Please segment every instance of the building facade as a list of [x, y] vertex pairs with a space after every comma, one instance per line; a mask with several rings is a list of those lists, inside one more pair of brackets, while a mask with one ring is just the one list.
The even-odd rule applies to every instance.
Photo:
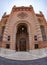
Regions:
[[41, 12], [38, 14], [35, 13], [33, 8], [31, 5], [28, 7], [23, 7], [25, 6], [19, 7], [14, 6], [12, 9], [11, 13], [7, 15], [8, 14], [4, 13], [0, 22], [0, 48], [5, 48], [14, 50], [19, 51], [27, 51], [35, 49], [46, 48], [47, 46], [47, 23], [44, 16], [42, 12]]

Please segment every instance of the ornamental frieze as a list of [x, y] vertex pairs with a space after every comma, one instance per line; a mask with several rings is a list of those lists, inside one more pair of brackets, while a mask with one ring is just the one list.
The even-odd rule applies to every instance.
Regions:
[[23, 19], [27, 17], [28, 17], [27, 13], [23, 12], [20, 13], [19, 12], [17, 16], [22, 19]]

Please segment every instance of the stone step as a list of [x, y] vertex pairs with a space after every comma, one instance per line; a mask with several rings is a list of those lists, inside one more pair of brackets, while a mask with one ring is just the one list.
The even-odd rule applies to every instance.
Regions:
[[10, 59], [17, 60], [32, 60], [41, 58], [46, 57], [47, 57], [47, 48], [43, 48], [43, 49], [31, 50], [27, 52], [21, 51], [17, 52], [14, 50], [2, 49], [0, 53], [0, 56], [3, 57]]

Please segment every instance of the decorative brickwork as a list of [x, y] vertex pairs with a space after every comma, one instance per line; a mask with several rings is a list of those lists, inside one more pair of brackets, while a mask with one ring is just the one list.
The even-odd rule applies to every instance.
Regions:
[[[8, 15], [7, 16], [6, 11], [3, 15], [0, 23], [0, 41], [1, 39], [0, 43], [0, 47], [2, 48], [6, 48], [10, 49], [17, 50], [18, 47], [18, 51], [22, 51], [20, 50], [26, 51], [24, 50], [28, 51], [33, 49], [37, 49], [40, 48], [38, 49], [42, 48], [46, 48], [47, 46], [47, 23], [42, 12], [39, 13], [41, 14], [36, 14], [34, 11], [32, 6], [30, 4], [30, 7], [26, 7], [22, 6], [23, 7], [18, 7], [14, 6], [12, 9], [11, 13]], [[23, 39], [25, 39], [21, 41], [23, 42], [20, 42], [20, 39]], [[2, 29], [3, 25], [5, 29]], [[41, 26], [45, 27], [41, 29]], [[18, 34], [17, 32], [18, 29]], [[6, 46], [7, 44], [7, 48]]]

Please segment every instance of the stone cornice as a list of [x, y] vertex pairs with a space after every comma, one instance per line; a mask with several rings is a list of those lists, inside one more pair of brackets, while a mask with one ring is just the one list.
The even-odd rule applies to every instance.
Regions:
[[40, 14], [36, 14], [36, 16], [41, 17], [42, 17], [44, 16]]
[[8, 15], [4, 15], [6, 16], [2, 16], [2, 18], [5, 18], [10, 16]]
[[19, 11], [32, 11], [33, 8], [30, 4], [30, 7], [23, 7], [25, 6], [18, 7], [14, 6], [12, 9], [12, 12]]

